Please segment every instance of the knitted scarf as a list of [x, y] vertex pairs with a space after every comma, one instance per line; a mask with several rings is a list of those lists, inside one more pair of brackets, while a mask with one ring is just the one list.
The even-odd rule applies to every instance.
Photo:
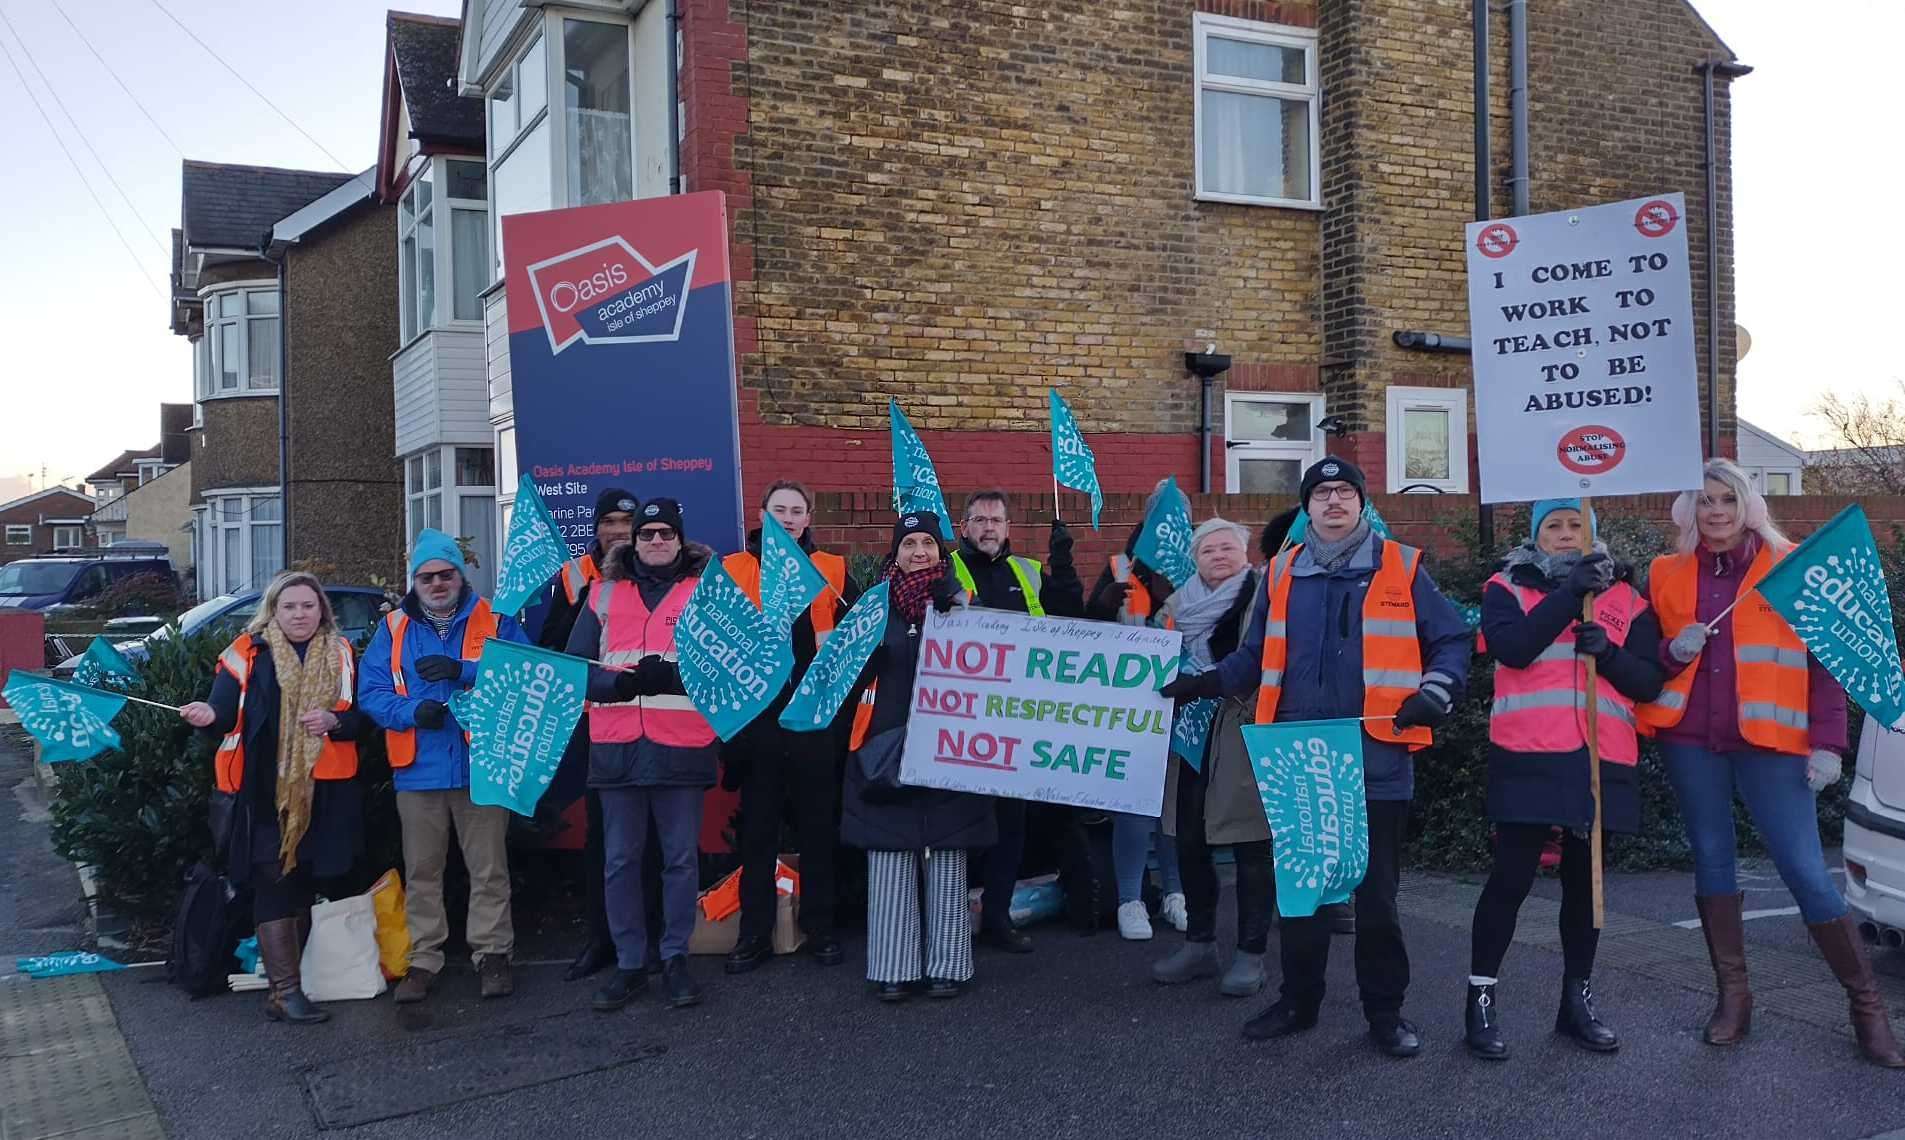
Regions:
[[1328, 540], [1319, 535], [1312, 526], [1304, 539], [1304, 549], [1314, 563], [1327, 572], [1333, 572], [1343, 566], [1369, 536], [1370, 528], [1366, 519], [1359, 519], [1357, 525], [1347, 534], [1340, 539]]
[[930, 602], [932, 589], [949, 571], [949, 563], [942, 561], [934, 566], [908, 573], [900, 570], [897, 563], [889, 560], [881, 577], [890, 584], [890, 598], [893, 608], [911, 623], [917, 624], [923, 621], [926, 608]]
[[281, 834], [280, 857], [282, 874], [288, 874], [296, 867], [298, 847], [308, 828], [312, 806], [314, 770], [326, 738], [309, 733], [297, 722], [304, 713], [315, 710], [332, 711], [341, 689], [336, 634], [324, 630], [316, 634], [307, 645], [303, 658], [274, 621], [262, 633], [271, 651], [279, 688], [276, 808]]

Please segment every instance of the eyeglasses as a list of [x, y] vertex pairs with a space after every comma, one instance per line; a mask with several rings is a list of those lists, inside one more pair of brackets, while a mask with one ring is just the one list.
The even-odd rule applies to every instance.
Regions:
[[1312, 491], [1311, 496], [1312, 500], [1347, 500], [1358, 497], [1358, 492], [1354, 486], [1346, 484], [1328, 485], [1320, 485]]
[[420, 585], [428, 585], [440, 582], [446, 584], [452, 583], [460, 573], [455, 568], [450, 568], [435, 572], [419, 571], [415, 576], [416, 582]]
[[969, 515], [965, 520], [967, 524], [994, 525], [1006, 525], [1010, 520], [1005, 516], [985, 516]]
[[677, 536], [677, 532], [672, 528], [643, 529], [636, 534], [637, 540], [643, 542], [656, 543], [674, 540]]

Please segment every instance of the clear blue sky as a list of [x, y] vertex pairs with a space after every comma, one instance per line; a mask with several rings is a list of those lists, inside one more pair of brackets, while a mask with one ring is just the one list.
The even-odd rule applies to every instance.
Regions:
[[[146, 0], [0, 0], [1, 36], [133, 250], [127, 254], [2, 58], [0, 68], [8, 162], [0, 163], [0, 215], [9, 223], [0, 280], [0, 501], [25, 490], [22, 477], [45, 464], [51, 480], [80, 478], [124, 449], [156, 442], [159, 402], [191, 399], [187, 345], [166, 329], [164, 237], [179, 218], [179, 153], [141, 116], [60, 14], [66, 12], [184, 152], [195, 159], [328, 169], [340, 167], [291, 128]], [[1802, 442], [1812, 429], [1805, 414], [1826, 386], [1885, 394], [1905, 372], [1882, 347], [1896, 322], [1897, 282], [1880, 267], [1905, 262], [1905, 233], [1890, 211], [1905, 174], [1900, 148], [1883, 140], [1898, 106], [1892, 57], [1905, 36], [1905, 1], [1835, 0], [1799, 35], [1790, 8], [1760, 0], [1694, 0], [1754, 74], [1735, 84], [1735, 157], [1740, 320], [1753, 335], [1753, 350], [1741, 367], [1740, 411], [1763, 427]], [[162, 0], [168, 8], [354, 172], [373, 161], [384, 49], [384, 4], [355, 0], [310, 4], [248, 0]], [[131, 201], [130, 209], [66, 121], [21, 50], [22, 41]], [[407, 9], [456, 16], [456, 0], [406, 0]]]

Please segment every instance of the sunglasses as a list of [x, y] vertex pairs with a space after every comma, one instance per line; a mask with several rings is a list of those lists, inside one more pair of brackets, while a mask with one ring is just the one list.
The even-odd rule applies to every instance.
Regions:
[[459, 572], [453, 568], [433, 572], [419, 571], [415, 576], [416, 582], [421, 585], [427, 585], [440, 582], [447, 584], [455, 580]]
[[654, 529], [645, 529], [637, 532], [636, 537], [638, 541], [656, 543], [674, 540], [677, 536], [677, 532], [671, 528], [658, 528]]

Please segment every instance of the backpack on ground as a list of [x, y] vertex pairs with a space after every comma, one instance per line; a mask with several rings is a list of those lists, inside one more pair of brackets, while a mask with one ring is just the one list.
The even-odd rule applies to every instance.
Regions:
[[228, 991], [228, 975], [241, 971], [234, 952], [243, 935], [245, 908], [236, 905], [236, 894], [227, 877], [200, 861], [187, 870], [173, 921], [171, 950], [166, 965], [168, 980], [196, 999]]

